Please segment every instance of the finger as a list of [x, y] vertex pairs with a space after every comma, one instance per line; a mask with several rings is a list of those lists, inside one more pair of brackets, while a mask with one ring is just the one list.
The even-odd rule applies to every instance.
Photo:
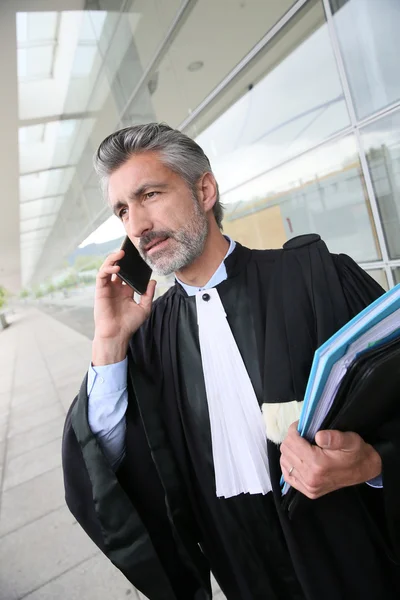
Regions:
[[285, 457], [281, 457], [280, 464], [282, 472], [286, 481], [290, 484], [293, 477], [297, 479], [301, 483], [304, 488], [308, 488], [306, 477], [307, 472], [304, 465], [299, 466], [295, 464]]
[[111, 277], [111, 281], [113, 285], [113, 287], [124, 292], [126, 285], [122, 279], [118, 275], [118, 273], [113, 273]]
[[294, 454], [295, 454], [301, 457], [303, 461], [312, 460], [313, 452], [311, 444], [307, 440], [300, 436], [299, 432], [297, 430], [297, 426], [294, 422], [290, 427], [287, 436], [284, 441], [281, 445], [281, 452], [285, 452], [288, 447]]
[[287, 483], [310, 499], [314, 499], [318, 498], [320, 494], [311, 491], [301, 480], [298, 475], [294, 470], [289, 477], [289, 472], [286, 467], [283, 467], [282, 471], [284, 478], [285, 482]]
[[116, 262], [114, 261], [120, 260], [125, 255], [125, 251], [121, 249], [120, 250], [113, 252], [107, 256], [104, 262], [104, 264], [112, 264]]
[[298, 472], [302, 472], [304, 468], [307, 468], [307, 466], [300, 455], [287, 446], [281, 445], [281, 460], [284, 460], [285, 464], [289, 467], [294, 466]]
[[114, 265], [104, 266], [99, 270], [96, 279], [96, 284], [98, 288], [103, 288], [107, 286], [111, 281], [112, 275], [118, 273], [120, 268], [118, 265]]
[[310, 472], [305, 464], [302, 469], [298, 469], [294, 464], [289, 461], [284, 457], [281, 457], [281, 469], [285, 481], [303, 493], [310, 498], [316, 498], [328, 492], [327, 481], [317, 480], [310, 479]]
[[335, 430], [325, 430], [317, 433], [315, 439], [317, 446], [326, 450], [338, 450], [350, 452], [357, 450], [360, 444], [360, 436], [353, 432], [342, 432]]
[[283, 459], [281, 462], [281, 469], [284, 479], [288, 484], [293, 485], [293, 487], [301, 485], [305, 490], [306, 488], [305, 484], [296, 468], [291, 468], [294, 466], [287, 463]]
[[110, 280], [111, 279], [111, 275], [116, 274], [118, 273], [120, 269], [120, 265], [106, 265], [101, 268], [98, 273], [98, 277], [101, 279], [105, 278]]
[[155, 280], [150, 280], [146, 292], [140, 297], [140, 301], [139, 303], [142, 308], [148, 312], [151, 308], [152, 303], [154, 298], [155, 291], [157, 283]]

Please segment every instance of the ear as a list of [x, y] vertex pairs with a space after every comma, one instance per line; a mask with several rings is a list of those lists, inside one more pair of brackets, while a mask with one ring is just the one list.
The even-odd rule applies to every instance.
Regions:
[[215, 178], [213, 174], [209, 172], [203, 174], [199, 181], [198, 185], [199, 195], [199, 201], [203, 208], [206, 213], [212, 210], [214, 206], [217, 199], [217, 184]]

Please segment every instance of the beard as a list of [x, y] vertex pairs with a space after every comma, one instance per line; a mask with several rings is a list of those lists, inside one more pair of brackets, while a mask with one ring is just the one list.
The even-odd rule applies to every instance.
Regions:
[[[140, 238], [140, 242], [138, 250], [141, 256], [157, 275], [166, 276], [181, 270], [189, 266], [203, 253], [209, 230], [209, 226], [206, 214], [201, 209], [197, 200], [198, 199], [194, 199], [194, 205], [193, 213], [186, 224], [178, 230], [151, 231]], [[171, 240], [167, 249], [154, 250], [150, 257], [145, 249], [152, 241], [157, 239], [162, 240], [166, 239]]]

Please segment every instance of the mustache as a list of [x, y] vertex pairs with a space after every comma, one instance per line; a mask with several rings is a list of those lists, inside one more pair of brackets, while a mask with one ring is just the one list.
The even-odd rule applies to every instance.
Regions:
[[145, 234], [140, 238], [139, 247], [139, 252], [145, 253], [145, 248], [153, 241], [157, 239], [161, 239], [174, 238], [174, 233], [170, 230], [165, 230], [161, 231], [151, 231]]

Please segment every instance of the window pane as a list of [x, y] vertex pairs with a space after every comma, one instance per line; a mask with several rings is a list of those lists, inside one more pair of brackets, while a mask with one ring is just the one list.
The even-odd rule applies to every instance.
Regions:
[[61, 168], [58, 169], [43, 171], [33, 174], [24, 175], [20, 176], [19, 182], [20, 192], [20, 201], [24, 202], [39, 198], [46, 196], [64, 194], [67, 190], [74, 174], [74, 168]]
[[366, 271], [379, 285], [387, 291], [389, 288], [386, 273], [383, 269], [373, 269], [369, 270], [366, 270]]
[[331, 0], [332, 9], [335, 11], [334, 20], [357, 113], [360, 118], [364, 117], [400, 99], [400, 84], [398, 60], [400, 53], [400, 2], [396, 0], [349, 0], [345, 3], [341, 0]]
[[257, 248], [280, 247], [288, 239], [305, 233], [316, 232], [325, 240], [332, 252], [348, 253], [357, 261], [372, 261], [380, 258], [379, 245], [372, 223], [371, 214], [354, 138], [350, 136], [332, 144], [328, 144], [223, 194], [222, 201], [226, 207], [224, 230], [234, 238], [248, 246]]
[[390, 258], [400, 258], [400, 112], [396, 112], [376, 122], [362, 130], [362, 136], [376, 196], [378, 203]]
[[[123, 13], [90, 11], [83, 16], [79, 32], [79, 41], [75, 56], [71, 82], [66, 99], [66, 111], [71, 112], [80, 111], [82, 106], [98, 112], [110, 96], [119, 111], [123, 109], [150, 61], [167, 32], [173, 18], [180, 5], [180, 0], [170, 0], [166, 3], [162, 3], [157, 0], [136, 0], [132, 5], [131, 10]], [[93, 39], [93, 45], [90, 45], [90, 35]], [[156, 117], [152, 114], [152, 121]]]
[[43, 142], [45, 125], [41, 124], [37, 124], [39, 125], [35, 125], [19, 128], [19, 143], [21, 144], [25, 143], [29, 144]]
[[28, 30], [28, 13], [17, 13], [16, 18], [17, 39], [18, 43], [23, 43], [27, 42]]
[[394, 279], [396, 284], [400, 284], [400, 267], [397, 267], [393, 269], [393, 271]]
[[36, 200], [20, 204], [20, 214], [21, 220], [25, 220], [30, 219], [38, 215], [42, 214], [57, 213], [62, 205], [63, 198], [61, 195], [57, 197], [50, 197]]
[[72, 65], [71, 77], [76, 78], [83, 77], [87, 77], [90, 75], [93, 68], [96, 57], [98, 54], [98, 50], [96, 45], [78, 45], [75, 56], [73, 66]]
[[21, 79], [26, 78], [27, 76], [27, 49], [25, 48], [18, 48], [17, 51], [17, 58], [18, 78]]
[[[204, 0], [196, 3], [157, 69], [152, 75], [149, 87], [152, 104], [157, 120], [164, 121], [176, 128], [226, 76], [276, 23], [294, 3], [294, 0], [279, 0], [279, 2], [267, 2], [260, 0], [249, 2], [233, 2], [229, 0]], [[132, 122], [138, 112], [135, 98], [125, 118], [126, 123]], [[136, 38], [142, 28], [140, 24]], [[142, 53], [141, 44], [137, 49]], [[139, 39], [143, 37], [145, 30]]]
[[48, 215], [44, 216], [38, 216], [34, 218], [31, 218], [27, 220], [21, 221], [20, 226], [20, 231], [23, 233], [33, 232], [37, 230], [41, 230], [42, 232], [44, 228], [51, 227], [54, 223], [56, 219], [56, 215]]
[[80, 41], [90, 42], [94, 42], [100, 39], [107, 16], [107, 12], [103, 11], [86, 11], [83, 16], [83, 19], [80, 34]]
[[26, 77], [34, 79], [37, 78], [50, 78], [52, 75], [52, 71], [54, 56], [54, 51], [55, 49], [53, 45], [48, 45], [46, 46], [30, 47], [26, 49], [27, 70]]
[[[274, 42], [267, 52], [237, 84], [243, 91], [247, 86], [250, 90], [231, 106], [210, 126], [196, 138], [212, 162], [222, 191], [233, 188], [318, 144], [340, 129], [349, 125], [349, 119], [331, 45], [323, 10], [319, 2], [307, 6]], [[229, 90], [227, 96], [218, 101], [218, 111], [232, 98]], [[253, 87], [249, 85], [255, 76], [262, 79]], [[198, 121], [188, 132], [194, 135], [199, 125]], [[200, 127], [209, 119], [209, 115], [203, 115]], [[212, 116], [216, 108], [211, 108]]]
[[34, 42], [54, 40], [56, 36], [56, 32], [58, 16], [58, 13], [54, 12], [33, 12], [27, 14], [27, 19], [28, 41]]

